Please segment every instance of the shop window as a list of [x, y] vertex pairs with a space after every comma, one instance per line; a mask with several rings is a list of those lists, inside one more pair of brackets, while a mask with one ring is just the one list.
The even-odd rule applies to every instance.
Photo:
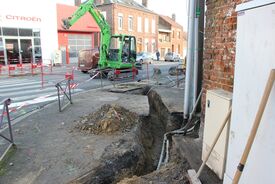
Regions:
[[35, 53], [35, 55], [41, 55], [41, 47], [35, 47], [34, 51]]
[[41, 45], [41, 43], [40, 38], [34, 38], [34, 45], [37, 46]]
[[32, 29], [19, 29], [19, 36], [32, 36]]
[[40, 30], [33, 30], [33, 36], [36, 37], [40, 37]]
[[3, 35], [6, 36], [18, 36], [18, 29], [16, 28], [3, 28]]

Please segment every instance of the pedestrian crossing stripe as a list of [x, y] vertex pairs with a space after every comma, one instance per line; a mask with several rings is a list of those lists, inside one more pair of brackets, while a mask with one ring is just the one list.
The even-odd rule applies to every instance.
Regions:
[[[8, 107], [13, 108], [20, 109], [26, 106], [31, 105], [43, 103], [52, 101], [57, 100], [57, 90], [53, 83], [45, 83], [45, 88], [41, 89], [41, 85], [39, 85], [39, 81], [25, 79], [19, 80], [14, 80], [12, 79], [8, 81], [0, 81], [0, 101], [9, 97], [12, 101], [11, 105]], [[71, 86], [70, 86], [74, 93], [77, 92], [84, 91], [81, 89], [75, 89], [78, 87], [78, 83], [72, 83]], [[3, 109], [2, 105], [1, 107], [0, 105], [0, 109]]]

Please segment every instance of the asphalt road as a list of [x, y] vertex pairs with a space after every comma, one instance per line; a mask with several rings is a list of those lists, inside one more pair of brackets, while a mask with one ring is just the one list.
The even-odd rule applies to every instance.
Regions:
[[[14, 77], [0, 77], [0, 102], [7, 98], [11, 98], [12, 102], [10, 106], [11, 115], [11, 119], [14, 120], [24, 115], [33, 111], [44, 107], [44, 106], [57, 100], [57, 87], [56, 89], [55, 84], [65, 79], [65, 74], [68, 73], [69, 74], [74, 73], [73, 88], [72, 92], [73, 94], [85, 91], [92, 89], [99, 88], [103, 85], [103, 86], [112, 85], [112, 83], [118, 83], [131, 81], [144, 80], [148, 79], [152, 80], [154, 68], [160, 69], [161, 73], [158, 79], [169, 82], [174, 77], [169, 77], [168, 71], [171, 66], [176, 66], [180, 63], [176, 62], [173, 63], [169, 62], [158, 61], [154, 61], [150, 64], [143, 64], [142, 68], [139, 73], [134, 79], [131, 77], [114, 81], [110, 81], [104, 77], [102, 80], [97, 78], [91, 79], [90, 75], [77, 70], [72, 69], [77, 67], [73, 65], [60, 67], [54, 67], [51, 73], [49, 69], [45, 69], [45, 75], [38, 74], [33, 76], [28, 75], [24, 76]], [[3, 108], [1, 103], [0, 106], [0, 115]], [[63, 103], [68, 102], [65, 97]], [[6, 117], [4, 115], [4, 121], [6, 121]], [[58, 107], [56, 109], [58, 112]]]

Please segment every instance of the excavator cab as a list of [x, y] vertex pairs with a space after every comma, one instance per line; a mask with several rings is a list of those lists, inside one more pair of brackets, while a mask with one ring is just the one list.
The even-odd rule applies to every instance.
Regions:
[[113, 35], [111, 38], [110, 44], [107, 56], [107, 62], [110, 68], [122, 68], [120, 69], [126, 68], [130, 68], [132, 65], [136, 60], [136, 40], [134, 36], [124, 35]]
[[119, 76], [120, 73], [133, 73], [135, 76], [138, 72], [135, 67], [136, 57], [136, 40], [134, 36], [126, 35], [121, 34], [111, 35], [111, 30], [109, 25], [102, 14], [96, 8], [94, 4], [94, 0], [87, 0], [85, 3], [81, 4], [73, 15], [69, 17], [62, 20], [62, 26], [64, 29], [68, 29], [83, 16], [88, 12], [89, 12], [96, 22], [100, 28], [101, 32], [101, 38], [99, 52], [100, 57], [98, 64], [99, 68], [98, 69], [108, 73], [111, 78]]

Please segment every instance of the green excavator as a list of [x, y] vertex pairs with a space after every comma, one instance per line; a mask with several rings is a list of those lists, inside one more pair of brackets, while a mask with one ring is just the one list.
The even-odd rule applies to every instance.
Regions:
[[90, 72], [91, 76], [94, 73], [98, 71], [102, 71], [107, 74], [109, 79], [119, 78], [120, 74], [131, 73], [134, 75], [138, 75], [138, 71], [135, 66], [136, 58], [136, 37], [129, 35], [119, 34], [111, 35], [111, 31], [109, 25], [102, 14], [96, 8], [94, 4], [94, 0], [89, 0], [80, 5], [76, 11], [72, 15], [72, 16], [62, 20], [63, 24], [62, 27], [65, 29], [69, 29], [75, 23], [83, 16], [88, 12], [94, 19], [98, 25], [101, 31], [101, 35], [99, 53], [100, 56], [97, 69]]

